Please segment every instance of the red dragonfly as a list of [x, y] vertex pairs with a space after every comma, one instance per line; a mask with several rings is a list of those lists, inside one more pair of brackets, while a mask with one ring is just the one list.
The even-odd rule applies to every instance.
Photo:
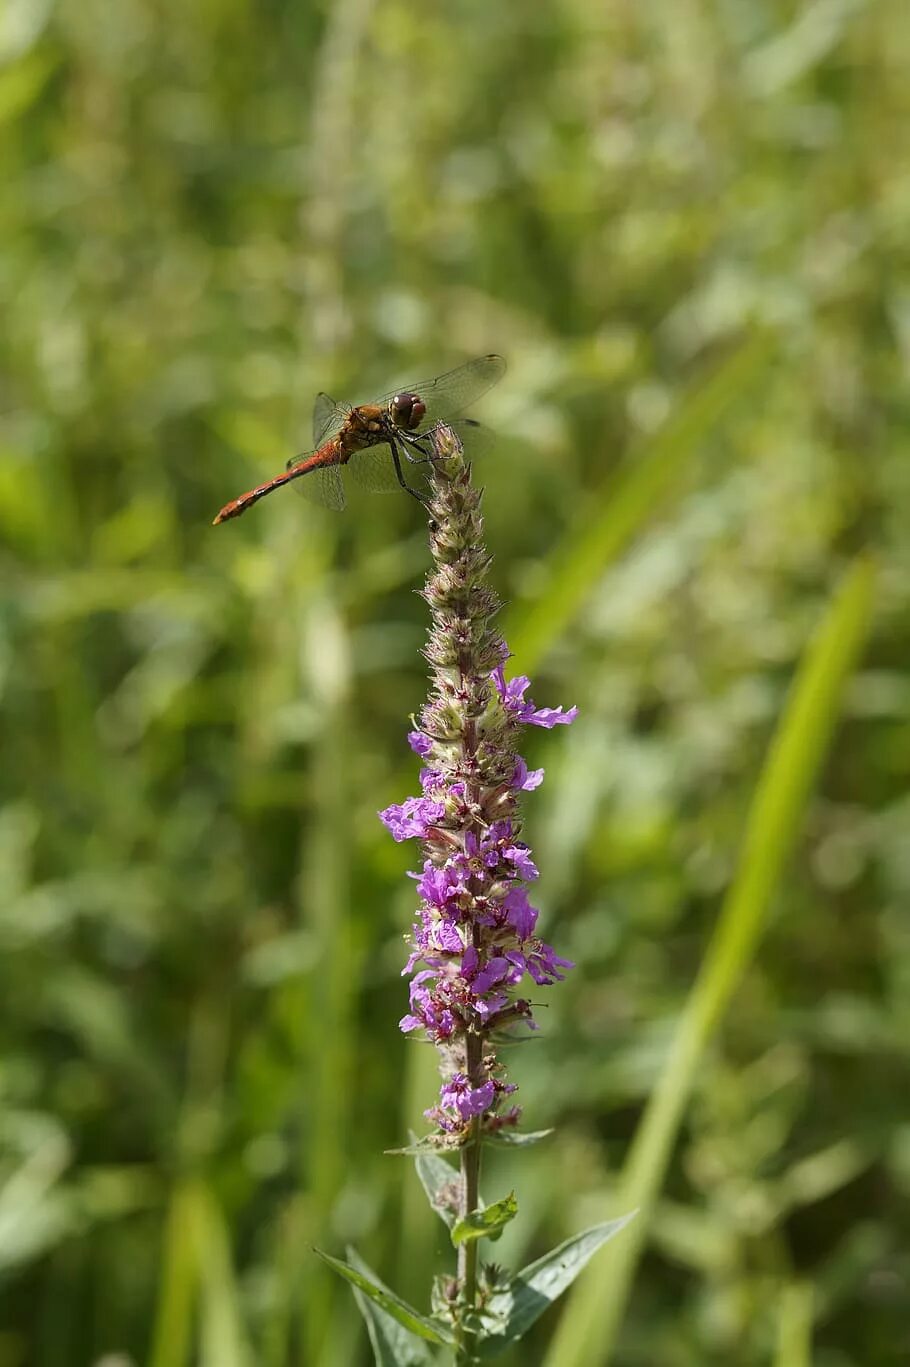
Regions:
[[[431, 437], [437, 423], [458, 416], [501, 378], [506, 365], [499, 355], [487, 355], [475, 359], [432, 380], [393, 392], [373, 403], [350, 407], [337, 403], [323, 392], [316, 399], [313, 416], [314, 451], [290, 459], [284, 472], [229, 502], [214, 519], [213, 526], [237, 517], [268, 494], [296, 480], [298, 491], [324, 506], [339, 510], [345, 507], [345, 493], [341, 470], [344, 466], [362, 486], [372, 489], [402, 488], [423, 503], [425, 498], [405, 481], [403, 460], [411, 464], [426, 464], [432, 457]], [[471, 440], [478, 425], [469, 421], [454, 425], [459, 436]]]

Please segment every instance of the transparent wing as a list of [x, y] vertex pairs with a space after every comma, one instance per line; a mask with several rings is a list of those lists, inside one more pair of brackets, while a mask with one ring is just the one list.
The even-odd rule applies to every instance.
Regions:
[[494, 434], [492, 429], [471, 419], [463, 419], [448, 424], [463, 446], [465, 454], [469, 459], [482, 458], [489, 455], [494, 443]]
[[417, 431], [425, 432], [439, 420], [447, 420], [456, 416], [472, 404], [501, 379], [506, 367], [503, 358], [497, 355], [488, 355], [477, 358], [434, 379], [414, 384], [402, 385], [375, 402], [384, 406], [397, 394], [407, 391], [417, 394], [426, 406], [426, 415]]
[[[339, 467], [335, 465], [313, 467], [294, 480], [291, 485], [295, 491], [312, 503], [342, 512], [346, 505], [344, 486]], [[305, 464], [310, 460], [312, 453], [292, 458], [287, 463], [287, 470], [291, 471]]]
[[314, 447], [321, 445], [323, 441], [336, 434], [351, 410], [348, 406], [337, 402], [324, 392], [320, 392], [316, 398], [313, 411], [313, 437]]
[[382, 492], [400, 490], [390, 448], [385, 443], [356, 452], [350, 459], [347, 465], [353, 483], [366, 490], [374, 492]]

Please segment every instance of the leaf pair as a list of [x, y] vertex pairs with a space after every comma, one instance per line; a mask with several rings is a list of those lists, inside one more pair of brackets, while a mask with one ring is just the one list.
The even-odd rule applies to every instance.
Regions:
[[[541, 1315], [576, 1278], [596, 1251], [632, 1220], [634, 1213], [594, 1227], [565, 1241], [518, 1273], [505, 1289], [495, 1293], [478, 1319], [478, 1328], [473, 1337], [472, 1348], [476, 1360], [492, 1359], [523, 1337]], [[378, 1367], [423, 1367], [437, 1360], [425, 1345], [455, 1348], [457, 1340], [452, 1327], [441, 1320], [420, 1314], [385, 1286], [351, 1248], [347, 1263], [316, 1250], [321, 1258], [351, 1283], [359, 1307], [364, 1317]], [[500, 1232], [515, 1204], [512, 1196], [474, 1215]], [[466, 1227], [463, 1238], [489, 1237], [489, 1231], [470, 1223], [476, 1217], [468, 1217], [452, 1226], [453, 1241], [460, 1226]]]

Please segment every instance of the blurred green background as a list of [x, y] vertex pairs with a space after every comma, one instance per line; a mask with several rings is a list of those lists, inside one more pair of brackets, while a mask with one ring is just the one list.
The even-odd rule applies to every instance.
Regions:
[[[405, 734], [423, 693], [425, 530], [412, 499], [355, 494], [343, 518], [283, 493], [215, 531], [216, 509], [306, 448], [314, 393], [361, 399], [491, 350], [507, 356], [508, 376], [476, 409], [499, 437], [479, 473], [507, 635], [539, 705], [579, 705], [573, 729], [528, 737], [527, 758], [548, 776], [526, 807], [546, 936], [580, 966], [547, 996], [540, 1039], [512, 1060], [529, 1128], [557, 1127], [550, 1141], [487, 1172], [490, 1199], [515, 1185], [523, 1210], [495, 1256], [515, 1267], [610, 1209], [611, 1193], [735, 872], [752, 795], [798, 662], [854, 555], [872, 550], [879, 570], [868, 639], [755, 954], [696, 1076], [615, 1345], [588, 1344], [589, 1364], [877, 1367], [910, 1360], [910, 681], [910, 406], [910, 10], [904, 0], [507, 0], [337, 0], [333, 3], [7, 0], [0, 19], [0, 708], [0, 1269], [0, 1367], [346, 1366], [371, 1360], [348, 1290], [309, 1251], [355, 1244], [383, 1278], [421, 1306], [449, 1257], [407, 1161], [386, 1156], [433, 1098], [433, 1057], [397, 1033], [415, 853], [390, 842], [374, 813], [415, 789]], [[558, 1310], [513, 1361], [542, 1362]]]

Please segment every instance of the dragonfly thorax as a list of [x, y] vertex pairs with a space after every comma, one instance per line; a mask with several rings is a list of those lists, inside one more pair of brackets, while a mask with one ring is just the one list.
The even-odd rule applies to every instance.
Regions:
[[413, 431], [418, 428], [426, 414], [426, 406], [416, 393], [406, 391], [393, 396], [388, 405], [390, 419], [397, 426], [407, 431]]

